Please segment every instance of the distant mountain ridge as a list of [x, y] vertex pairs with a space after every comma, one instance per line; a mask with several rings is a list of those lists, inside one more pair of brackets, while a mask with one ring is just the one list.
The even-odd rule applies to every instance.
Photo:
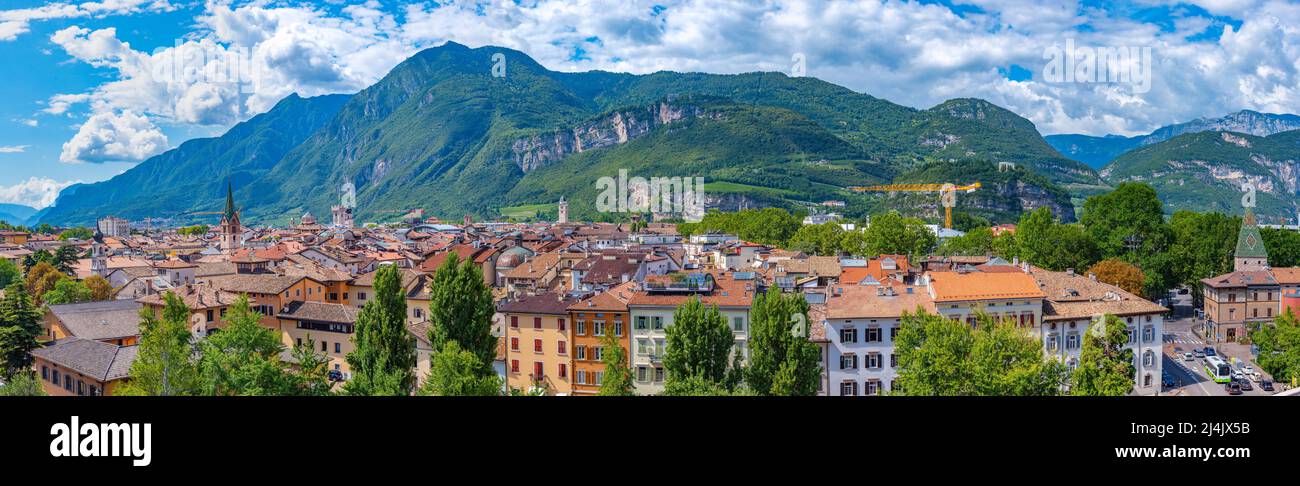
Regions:
[[1065, 156], [1083, 162], [1096, 169], [1100, 169], [1122, 154], [1135, 148], [1165, 141], [1182, 134], [1210, 131], [1226, 131], [1263, 137], [1300, 128], [1300, 115], [1262, 113], [1250, 110], [1243, 110], [1220, 117], [1207, 117], [1187, 122], [1161, 127], [1146, 135], [1129, 137], [1116, 135], [1107, 135], [1102, 137], [1074, 134], [1045, 135], [1045, 140]]
[[[291, 96], [268, 112], [236, 126], [220, 137], [189, 141], [108, 181], [69, 187], [41, 220], [53, 223], [85, 222], [107, 213], [129, 218], [178, 217], [221, 208], [225, 179], [232, 180], [247, 222], [285, 223], [305, 212], [326, 215], [348, 181], [357, 187], [358, 216], [363, 220], [418, 207], [442, 218], [495, 217], [500, 207], [554, 202], [568, 196], [573, 217], [597, 218], [588, 196], [596, 179], [624, 169], [641, 176], [704, 176], [713, 206], [760, 204], [793, 207], [832, 199], [849, 200], [858, 213], [890, 203], [884, 196], [849, 193], [847, 186], [886, 182], [917, 167], [972, 164], [995, 169], [997, 162], [1011, 162], [1038, 177], [1007, 186], [1006, 198], [1024, 197], [1068, 212], [1074, 209], [1058, 195], [1107, 187], [1095, 170], [1062, 155], [1042, 138], [1029, 120], [981, 99], [957, 99], [920, 111], [816, 79], [767, 72], [729, 75], [663, 72], [646, 75], [601, 72], [565, 73], [548, 70], [521, 52], [497, 47], [470, 48], [452, 42], [420, 52], [395, 67], [384, 79], [356, 94], [306, 99]], [[1013, 217], [1020, 204], [990, 203], [990, 214]], [[493, 55], [504, 55], [507, 75], [492, 75]]]
[[35, 208], [21, 204], [7, 203], [0, 203], [0, 221], [5, 221], [12, 225], [26, 225], [29, 219], [39, 211]]
[[1147, 183], [1154, 186], [1169, 211], [1182, 209], [1240, 214], [1243, 185], [1252, 183], [1257, 189], [1257, 213], [1262, 221], [1274, 223], [1293, 223], [1300, 209], [1297, 199], [1300, 194], [1300, 129], [1263, 136], [1226, 131], [1208, 131], [1184, 133], [1164, 141], [1137, 148], [1118, 157], [1102, 170], [1101, 174], [1113, 183], [1132, 181]]

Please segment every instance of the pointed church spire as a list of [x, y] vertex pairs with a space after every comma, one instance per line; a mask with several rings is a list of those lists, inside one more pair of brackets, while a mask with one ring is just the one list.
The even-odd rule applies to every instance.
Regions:
[[228, 186], [226, 206], [224, 216], [227, 219], [231, 219], [234, 217], [235, 213], [233, 198], [233, 194], [232, 185], [228, 179]]

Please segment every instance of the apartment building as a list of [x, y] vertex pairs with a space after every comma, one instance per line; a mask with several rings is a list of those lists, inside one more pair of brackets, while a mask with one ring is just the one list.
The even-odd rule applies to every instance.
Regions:
[[507, 343], [507, 385], [512, 389], [531, 390], [542, 389], [547, 395], [569, 395], [573, 393], [573, 381], [572, 377], [573, 357], [572, 353], [573, 333], [568, 309], [578, 301], [563, 294], [550, 292], [533, 295], [527, 295], [498, 304], [498, 311], [506, 322], [504, 339]]
[[645, 282], [638, 287], [628, 303], [629, 313], [633, 323], [630, 341], [630, 360], [633, 371], [635, 393], [642, 395], [654, 395], [663, 391], [666, 374], [662, 361], [667, 341], [666, 328], [672, 325], [674, 309], [691, 299], [698, 298], [705, 306], [716, 306], [734, 333], [736, 342], [735, 352], [741, 353], [743, 360], [748, 356], [747, 342], [750, 308], [757, 288], [753, 273], [717, 273], [678, 273], [647, 277]]
[[906, 313], [924, 312], [935, 315], [936, 311], [934, 303], [925, 287], [896, 283], [892, 285], [852, 285], [834, 286], [829, 289], [824, 321], [811, 323], [823, 328], [821, 333], [814, 333], [824, 337], [824, 394], [832, 396], [862, 396], [879, 395], [899, 389], [895, 384], [897, 361], [894, 346], [902, 316]]
[[573, 395], [592, 395], [599, 392], [606, 366], [603, 360], [607, 336], [613, 336], [627, 357], [630, 353], [630, 340], [628, 304], [634, 292], [635, 282], [624, 282], [607, 291], [582, 300], [568, 308], [573, 327], [573, 361]]
[[1135, 361], [1135, 393], [1142, 395], [1156, 395], [1160, 390], [1161, 384], [1163, 333], [1163, 319], [1168, 309], [1130, 293], [1116, 286], [1097, 281], [1095, 275], [1080, 275], [1072, 271], [1057, 272], [1029, 266], [1030, 273], [1046, 295], [1041, 323], [1033, 329], [1042, 340], [1045, 354], [1063, 362], [1072, 370], [1077, 366], [1084, 336], [1092, 324], [1108, 314], [1118, 317], [1128, 328], [1129, 341], [1126, 347], [1133, 350]]

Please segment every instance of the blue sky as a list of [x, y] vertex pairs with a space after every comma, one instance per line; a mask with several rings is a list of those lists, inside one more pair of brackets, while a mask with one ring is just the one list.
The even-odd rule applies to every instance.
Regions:
[[[1011, 0], [854, 1], [790, 0], [567, 0], [400, 2], [390, 0], [302, 2], [294, 0], [102, 0], [94, 3], [5, 0], [0, 5], [0, 67], [7, 90], [0, 106], [0, 201], [44, 206], [68, 183], [104, 180], [190, 138], [217, 135], [295, 92], [308, 96], [357, 91], [374, 82], [411, 53], [452, 40], [472, 46], [497, 45], [523, 50], [551, 69], [567, 71], [598, 69], [639, 73], [667, 70], [730, 73], [760, 70], [790, 72], [794, 55], [804, 58], [807, 74], [919, 109], [956, 97], [982, 97], [1028, 117], [1045, 133], [1136, 134], [1170, 123], [1246, 109], [1270, 112], [1300, 112], [1300, 9], [1295, 2], [1279, 0], [1132, 2]], [[1068, 41], [1086, 48], [1150, 48], [1151, 62], [1129, 65], [1149, 75], [1149, 91], [1134, 83], [1059, 82], [1046, 74], [1047, 51]], [[205, 53], [204, 59], [240, 59], [259, 82], [229, 83], [203, 79], [157, 79], [178, 53]]]

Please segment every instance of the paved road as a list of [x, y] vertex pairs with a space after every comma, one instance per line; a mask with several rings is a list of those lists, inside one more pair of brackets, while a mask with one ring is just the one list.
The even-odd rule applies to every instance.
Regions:
[[[1164, 323], [1162, 369], [1175, 381], [1175, 386], [1162, 388], [1162, 394], [1192, 396], [1227, 396], [1224, 386], [1209, 379], [1203, 370], [1203, 359], [1196, 358], [1186, 362], [1182, 354], [1204, 348], [1208, 345], [1216, 347], [1227, 357], [1234, 356], [1245, 360], [1249, 358], [1248, 347], [1234, 344], [1216, 343], [1208, 343], [1192, 330], [1200, 325], [1194, 317], [1182, 317], [1175, 319], [1167, 319]], [[1257, 386], [1252, 386], [1252, 390], [1243, 392], [1243, 396], [1255, 395], [1263, 396], [1272, 394], [1262, 390]]]

